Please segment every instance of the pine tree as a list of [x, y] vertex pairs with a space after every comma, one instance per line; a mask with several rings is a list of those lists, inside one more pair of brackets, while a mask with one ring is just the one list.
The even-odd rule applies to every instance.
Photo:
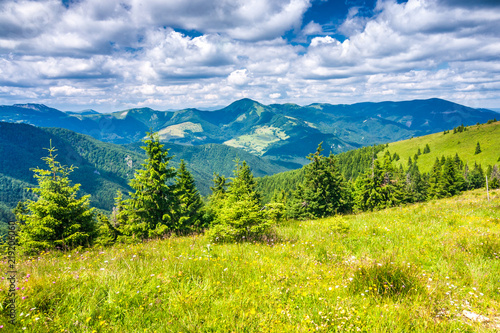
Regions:
[[467, 177], [467, 188], [470, 189], [476, 189], [480, 188], [485, 187], [485, 177], [484, 172], [481, 166], [476, 163], [475, 162], [474, 169], [468, 172]]
[[378, 160], [374, 160], [372, 169], [367, 171], [355, 181], [355, 195], [354, 193], [355, 207], [359, 210], [365, 211], [368, 210], [381, 209], [387, 207], [387, 199], [382, 188], [387, 180], [385, 173]]
[[256, 189], [256, 184], [252, 173], [246, 162], [240, 163], [236, 161], [234, 175], [226, 193], [221, 199], [218, 195], [213, 199], [220, 201], [212, 207], [216, 207], [214, 220], [210, 228], [207, 232], [207, 236], [211, 241], [218, 242], [230, 242], [246, 240], [258, 238], [266, 234], [272, 225], [265, 219], [265, 213], [260, 204], [260, 195]]
[[445, 196], [440, 185], [440, 183], [442, 176], [442, 166], [444, 163], [437, 158], [436, 158], [435, 162], [429, 175], [428, 186], [427, 196], [429, 200], [434, 199], [441, 198]]
[[168, 157], [168, 150], [163, 149], [164, 145], [159, 142], [159, 137], [157, 133], [148, 132], [147, 137], [144, 142], [147, 145], [142, 147], [146, 152], [147, 158], [142, 165], [142, 169], [136, 171], [133, 179], [131, 180], [130, 185], [135, 191], [130, 194], [131, 198], [125, 202], [128, 219], [125, 233], [130, 236], [134, 236], [140, 238], [145, 238], [159, 236], [169, 231], [175, 230], [175, 212], [178, 206], [178, 201], [175, 195], [175, 186], [169, 184], [175, 176], [175, 169], [167, 166], [172, 157]]
[[418, 166], [415, 162], [414, 164], [410, 166], [406, 174], [406, 193], [407, 197], [405, 201], [408, 202], [418, 202], [425, 201], [427, 194], [426, 192], [427, 190], [426, 184], [419, 170]]
[[439, 182], [440, 191], [440, 195], [447, 196], [452, 196], [458, 194], [463, 188], [465, 183], [463, 177], [457, 168], [455, 161], [451, 158], [447, 158], [445, 163], [442, 168], [442, 173]]
[[482, 152], [481, 147], [480, 149], [480, 144], [478, 141], [475, 149], [475, 155], [476, 155]]
[[56, 150], [52, 145], [48, 150], [50, 156], [43, 158], [49, 170], [38, 168], [33, 169], [38, 186], [30, 189], [37, 197], [37, 201], [29, 200], [19, 203], [16, 209], [16, 216], [21, 225], [19, 235], [20, 243], [28, 253], [34, 253], [49, 249], [68, 249], [91, 244], [96, 234], [96, 226], [94, 220], [94, 209], [89, 207], [90, 194], [77, 199], [80, 184], [72, 185], [69, 176], [75, 168], [61, 165], [56, 159]]
[[430, 153], [430, 148], [428, 144], [427, 143], [423, 151], [423, 154], [427, 154]]
[[[349, 191], [345, 182], [338, 168], [336, 160], [332, 154], [328, 157], [321, 156], [322, 148], [322, 144], [320, 143], [315, 154], [310, 154], [307, 158], [312, 162], [305, 166], [304, 181], [299, 192], [295, 192], [293, 204], [289, 216], [295, 218], [315, 218], [328, 216], [349, 211], [351, 207]], [[389, 152], [385, 152], [389, 159], [391, 158]]]
[[491, 170], [489, 180], [488, 179], [489, 184], [489, 188], [493, 189], [497, 189], [500, 188], [500, 170], [498, 166], [496, 165], [494, 165]]
[[201, 197], [195, 185], [194, 179], [191, 174], [187, 169], [184, 160], [182, 160], [177, 171], [177, 175], [175, 189], [175, 196], [178, 198], [179, 204], [176, 214], [176, 222], [175, 229], [179, 232], [186, 232], [194, 230], [198, 230], [204, 226], [202, 209], [204, 205]]

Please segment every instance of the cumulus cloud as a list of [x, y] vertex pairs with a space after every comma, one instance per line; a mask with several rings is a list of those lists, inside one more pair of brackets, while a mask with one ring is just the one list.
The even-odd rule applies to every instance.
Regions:
[[[500, 14], [496, 1], [428, 0], [412, 0], [402, 3], [392, 0], [379, 0], [371, 15], [359, 12], [363, 1], [349, 2], [351, 8], [345, 19], [333, 33], [313, 20], [302, 23], [303, 15], [314, 2], [310, 0], [237, 0], [205, 1], [147, 0], [86, 0], [61, 2], [57, 0], [0, 0], [0, 104], [32, 101], [55, 106], [62, 105], [102, 106], [107, 109], [154, 105], [164, 109], [193, 106], [225, 105], [238, 98], [247, 97], [270, 103], [277, 99], [303, 104], [315, 102], [346, 103], [371, 100], [441, 97], [468, 104], [497, 107], [500, 77]], [[300, 44], [292, 43], [283, 36], [291, 30]]]

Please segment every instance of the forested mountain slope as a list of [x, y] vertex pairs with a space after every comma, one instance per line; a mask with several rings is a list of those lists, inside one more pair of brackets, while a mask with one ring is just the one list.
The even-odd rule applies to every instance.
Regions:
[[241, 99], [222, 109], [213, 111], [202, 111], [195, 109], [188, 109], [177, 111], [159, 111], [148, 108], [137, 108], [105, 114], [101, 114], [90, 111], [78, 113], [62, 112], [42, 105], [30, 104], [7, 106], [0, 106], [0, 121], [29, 123], [34, 125], [60, 127], [86, 134], [103, 141], [121, 144], [133, 143], [141, 140], [147, 130], [151, 128], [160, 133], [161, 141], [196, 146], [211, 143], [216, 143], [243, 149], [252, 154], [270, 159], [288, 163], [289, 166], [299, 167], [308, 161], [303, 157], [316, 148], [319, 142], [324, 142], [324, 147], [336, 153], [344, 152], [363, 146], [391, 142], [443, 131], [458, 126], [485, 122], [499, 115], [491, 110], [476, 109], [439, 99], [419, 100], [400, 102], [362, 103], [347, 105], [313, 104], [306, 106], [291, 104], [280, 104], [264, 105], [249, 99]]
[[[130, 190], [127, 182], [132, 178], [135, 169], [139, 169], [145, 157], [141, 142], [124, 146], [102, 142], [91, 137], [62, 128], [40, 128], [25, 124], [16, 124], [0, 122], [0, 220], [5, 221], [13, 216], [8, 212], [21, 200], [31, 196], [25, 188], [36, 184], [31, 168], [46, 166], [41, 158], [47, 156], [46, 148], [50, 148], [50, 142], [57, 150], [57, 160], [65, 165], [73, 165], [77, 167], [70, 178], [74, 183], [82, 183], [81, 193], [91, 194], [91, 204], [95, 207], [106, 210], [112, 209], [116, 191], [120, 190], [126, 193]], [[214, 171], [228, 177], [232, 175], [235, 159], [246, 160], [258, 177], [284, 171], [291, 169], [258, 157], [238, 149], [218, 144], [212, 144], [200, 146], [185, 146], [168, 143], [166, 147], [170, 149], [169, 154], [174, 157], [170, 166], [177, 167], [181, 159], [186, 160], [188, 168], [193, 174], [198, 188], [203, 195], [209, 194]]]

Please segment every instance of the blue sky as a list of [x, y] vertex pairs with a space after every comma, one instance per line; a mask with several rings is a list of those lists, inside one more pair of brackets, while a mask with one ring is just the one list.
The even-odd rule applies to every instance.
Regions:
[[90, 108], [105, 112], [145, 106], [160, 110], [190, 107], [207, 108], [226, 105], [240, 98], [251, 98], [263, 103], [295, 103], [304, 105], [316, 102], [343, 104], [370, 101], [421, 99], [436, 97], [475, 107], [500, 108], [500, 0], [340, 0], [336, 1], [312, 0], [65, 0], [1, 0], [0, 5], [0, 104], [41, 103], [64, 110], [78, 110]]

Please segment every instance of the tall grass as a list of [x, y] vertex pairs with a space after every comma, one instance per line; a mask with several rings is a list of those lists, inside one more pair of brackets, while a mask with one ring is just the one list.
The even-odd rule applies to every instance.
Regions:
[[[453, 198], [375, 212], [316, 220], [284, 222], [276, 227], [276, 237], [263, 242], [211, 245], [203, 235], [156, 240], [136, 245], [120, 245], [110, 248], [68, 252], [43, 253], [38, 256], [18, 260], [18, 322], [16, 328], [7, 323], [6, 301], [8, 287], [5, 278], [0, 285], [0, 299], [2, 306], [0, 324], [5, 332], [307, 332], [318, 330], [332, 332], [480, 332], [495, 331], [500, 310], [500, 263], [498, 259], [500, 227], [500, 190], [491, 192], [492, 200], [487, 202], [482, 191], [468, 192]], [[487, 316], [491, 321], [482, 323], [471, 322], [461, 314], [465, 310]]]

